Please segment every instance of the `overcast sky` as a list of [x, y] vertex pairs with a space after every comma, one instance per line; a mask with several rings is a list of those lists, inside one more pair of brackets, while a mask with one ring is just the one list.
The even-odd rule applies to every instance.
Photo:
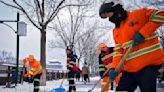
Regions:
[[[34, 54], [37, 59], [40, 59], [40, 32], [34, 27], [29, 22], [27, 25], [27, 36], [23, 37], [20, 37], [20, 59], [28, 55], [29, 54]], [[4, 50], [11, 51], [15, 57], [16, 51], [16, 34], [10, 29], [2, 24], [0, 24], [0, 38], [1, 36], [0, 43], [0, 50]], [[16, 20], [16, 16], [17, 10], [14, 9], [6, 6], [0, 3], [0, 20]], [[55, 59], [63, 60], [64, 59], [59, 57], [61, 56], [65, 56], [65, 51], [62, 49], [48, 49], [47, 47], [47, 60], [54, 59]], [[113, 36], [109, 36], [112, 35], [112, 31], [106, 30], [109, 31], [100, 41], [106, 41], [108, 45], [109, 46], [113, 46]], [[48, 40], [52, 39], [54, 35], [50, 32], [48, 30], [47, 35], [47, 43], [48, 45]], [[20, 15], [20, 21], [23, 21], [27, 22], [27, 19], [22, 15]], [[10, 25], [15, 29], [16, 29], [16, 23], [7, 23]], [[109, 20], [103, 20], [105, 21], [100, 21], [103, 22], [110, 23], [107, 21]], [[98, 11], [98, 8], [95, 9]], [[109, 40], [111, 41], [108, 41]]]
[[[30, 54], [36, 55], [35, 56], [39, 61], [40, 57], [40, 32], [34, 27], [29, 23], [27, 25], [27, 36], [21, 37], [20, 38], [20, 59], [21, 59], [26, 56]], [[13, 56], [16, 56], [16, 34], [8, 27], [2, 24], [0, 24], [0, 50], [12, 51]], [[0, 20], [16, 20], [16, 18], [17, 10], [16, 10], [12, 8], [7, 7], [0, 3]], [[54, 48], [56, 49], [47, 49], [47, 61], [50, 60], [54, 59], [58, 59], [60, 61], [65, 65], [65, 53], [64, 49]], [[47, 40], [49, 40], [53, 38], [53, 35], [49, 32], [47, 32]], [[10, 25], [16, 30], [16, 23], [7, 23]], [[20, 21], [27, 21], [22, 14], [21, 16], [20, 14]]]
[[[34, 27], [29, 22], [27, 25], [27, 36], [23, 37], [20, 37], [20, 59], [21, 59], [26, 56], [30, 54], [36, 55], [35, 56], [39, 61], [40, 57], [40, 32]], [[16, 56], [16, 34], [9, 28], [2, 24], [0, 24], [0, 50], [12, 51], [13, 56]], [[47, 61], [50, 60], [55, 59], [59, 59], [57, 60], [62, 61], [62, 63], [64, 66], [66, 61], [65, 50], [63, 49], [56, 48], [54, 49], [49, 49], [47, 45]], [[16, 20], [16, 16], [17, 10], [14, 9], [3, 5], [3, 4], [0, 3], [0, 20]], [[106, 41], [108, 45], [109, 46], [113, 46], [114, 41], [113, 40], [112, 31], [106, 30], [109, 31], [100, 41]], [[48, 30], [47, 35], [47, 43], [48, 45], [48, 40], [53, 39], [54, 39], [54, 35], [50, 32]], [[27, 19], [22, 15], [20, 15], [20, 21], [24, 21], [27, 22]], [[16, 29], [16, 23], [7, 23], [10, 25], [15, 29]], [[101, 22], [104, 22], [109, 23], [108, 20], [104, 21]]]
[[[40, 57], [40, 32], [34, 26], [29, 23], [27, 23], [27, 19], [22, 15], [20, 15], [20, 21], [25, 21], [27, 24], [27, 36], [23, 37], [20, 37], [20, 58], [18, 59], [21, 59], [26, 56], [30, 54], [33, 54], [39, 61]], [[0, 24], [0, 50], [5, 50], [10, 52], [11, 51], [14, 57], [15, 56], [16, 58], [16, 34], [9, 28], [2, 24]], [[52, 49], [49, 49], [47, 45], [47, 52], [46, 56], [47, 61], [50, 60], [57, 60], [61, 61], [61, 62], [64, 67], [66, 63], [66, 59], [65, 50], [63, 49], [56, 48]], [[16, 20], [16, 16], [17, 10], [8, 7], [0, 3], [0, 20]], [[109, 46], [114, 46], [113, 36], [112, 35], [112, 31], [106, 30], [107, 31], [108, 31], [105, 36], [101, 39], [99, 40], [100, 42], [105, 41], [108, 45]], [[53, 34], [49, 31], [47, 31], [47, 43], [48, 45], [48, 40], [53, 39], [55, 38]], [[129, 1], [131, 0], [124, 0], [124, 7], [128, 7], [126, 6], [131, 5], [133, 4]], [[101, 20], [99, 21], [106, 25], [107, 24], [110, 22], [107, 20]], [[7, 23], [10, 25], [15, 29], [16, 29], [16, 23]], [[96, 12], [96, 9], [98, 13], [98, 7], [96, 7], [95, 10]], [[100, 33], [102, 31], [101, 29]], [[100, 26], [102, 26], [101, 24]]]

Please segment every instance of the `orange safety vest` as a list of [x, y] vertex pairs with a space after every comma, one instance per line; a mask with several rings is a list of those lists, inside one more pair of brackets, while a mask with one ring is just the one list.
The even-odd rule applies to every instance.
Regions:
[[136, 32], [140, 32], [145, 38], [146, 39], [142, 42], [133, 47], [133, 49], [129, 54], [126, 59], [123, 66], [124, 70], [128, 72], [136, 72], [142, 69], [147, 66], [156, 65], [158, 65], [164, 63], [163, 52], [161, 48], [160, 44], [158, 40], [158, 36], [156, 32], [156, 29], [164, 23], [164, 11], [159, 11], [151, 9], [143, 8], [141, 9], [135, 10], [131, 12], [128, 12], [128, 15], [126, 20], [121, 22], [121, 24], [119, 28], [115, 28], [113, 33], [115, 42], [116, 43], [116, 47], [114, 48], [114, 52], [113, 61], [111, 65], [111, 68], [116, 68], [116, 67], [124, 54], [132, 43], [132, 41], [133, 37]]
[[[112, 54], [111, 54], [113, 51], [113, 47], [110, 48], [108, 47], [106, 52], [102, 53], [101, 51], [101, 56], [99, 56], [99, 71], [101, 78], [105, 72], [110, 66], [110, 65], [112, 62]], [[104, 74], [108, 76], [108, 73]], [[112, 52], [111, 50], [112, 48]]]
[[42, 67], [40, 63], [40, 62], [35, 59], [33, 61], [29, 62], [29, 65], [30, 69], [29, 74], [34, 76], [38, 74], [41, 74], [43, 71]]
[[67, 65], [66, 63], [67, 70], [68, 69], [70, 61], [70, 59], [67, 54], [67, 63], [66, 61]]
[[69, 54], [71, 55], [67, 55], [67, 69], [75, 71], [77, 71], [76, 60], [74, 56], [73, 57], [73, 53]]
[[[103, 75], [108, 68], [109, 68], [111, 63], [112, 63], [112, 54], [111, 54], [113, 51], [113, 47], [109, 47], [109, 49], [108, 47], [106, 53], [101, 53], [102, 57], [101, 59], [102, 61], [102, 65], [99, 60], [99, 69], [101, 70], [105, 70], [104, 71], [100, 71], [101, 76], [103, 76]], [[102, 80], [101, 84], [101, 88], [103, 89], [108, 81], [109, 80], [109, 76], [105, 76]], [[108, 84], [105, 89], [105, 92], [108, 92], [109, 90], [110, 85]], [[110, 73], [105, 74], [107, 75]], [[112, 49], [112, 50], [111, 51], [111, 49]], [[104, 68], [105, 69], [103, 69], [103, 68]], [[102, 73], [102, 74], [101, 75], [101, 73]]]

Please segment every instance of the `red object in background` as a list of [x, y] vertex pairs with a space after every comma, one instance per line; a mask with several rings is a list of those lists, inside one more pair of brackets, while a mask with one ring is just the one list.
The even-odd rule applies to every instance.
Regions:
[[[112, 57], [113, 56], [109, 57], [102, 61], [104, 65], [109, 65], [107, 64], [112, 63]], [[112, 53], [112, 52], [109, 51], [109, 47], [106, 52], [101, 54], [104, 56], [105, 56]]]
[[105, 59], [103, 62], [104, 65], [109, 65], [107, 64], [112, 63], [112, 57]]
[[76, 64], [73, 66], [73, 70], [75, 71], [78, 71], [78, 68]]

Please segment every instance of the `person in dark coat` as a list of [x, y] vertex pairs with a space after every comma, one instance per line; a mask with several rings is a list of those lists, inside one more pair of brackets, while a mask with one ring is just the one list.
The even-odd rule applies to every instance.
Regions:
[[70, 92], [74, 91], [75, 92], [76, 90], [76, 88], [74, 78], [76, 71], [73, 70], [75, 69], [73, 69], [76, 62], [75, 55], [74, 57], [73, 53], [71, 49], [67, 47], [66, 51], [67, 57], [67, 68], [69, 72], [68, 73], [69, 89], [68, 92]]

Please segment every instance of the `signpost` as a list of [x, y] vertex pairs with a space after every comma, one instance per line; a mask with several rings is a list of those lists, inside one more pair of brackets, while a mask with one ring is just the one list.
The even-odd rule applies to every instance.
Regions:
[[[26, 25], [27, 27], [26, 23], [22, 22], [19, 22], [19, 13], [17, 13], [17, 20], [0, 20], [0, 24], [1, 23], [7, 26], [13, 30], [16, 34], [17, 35], [16, 48], [16, 81], [15, 85], [17, 85], [18, 79], [19, 65], [19, 36], [26, 36], [27, 30], [26, 29]], [[17, 31], [16, 31], [9, 25], [5, 23], [8, 22], [16, 22], [17, 24]]]

